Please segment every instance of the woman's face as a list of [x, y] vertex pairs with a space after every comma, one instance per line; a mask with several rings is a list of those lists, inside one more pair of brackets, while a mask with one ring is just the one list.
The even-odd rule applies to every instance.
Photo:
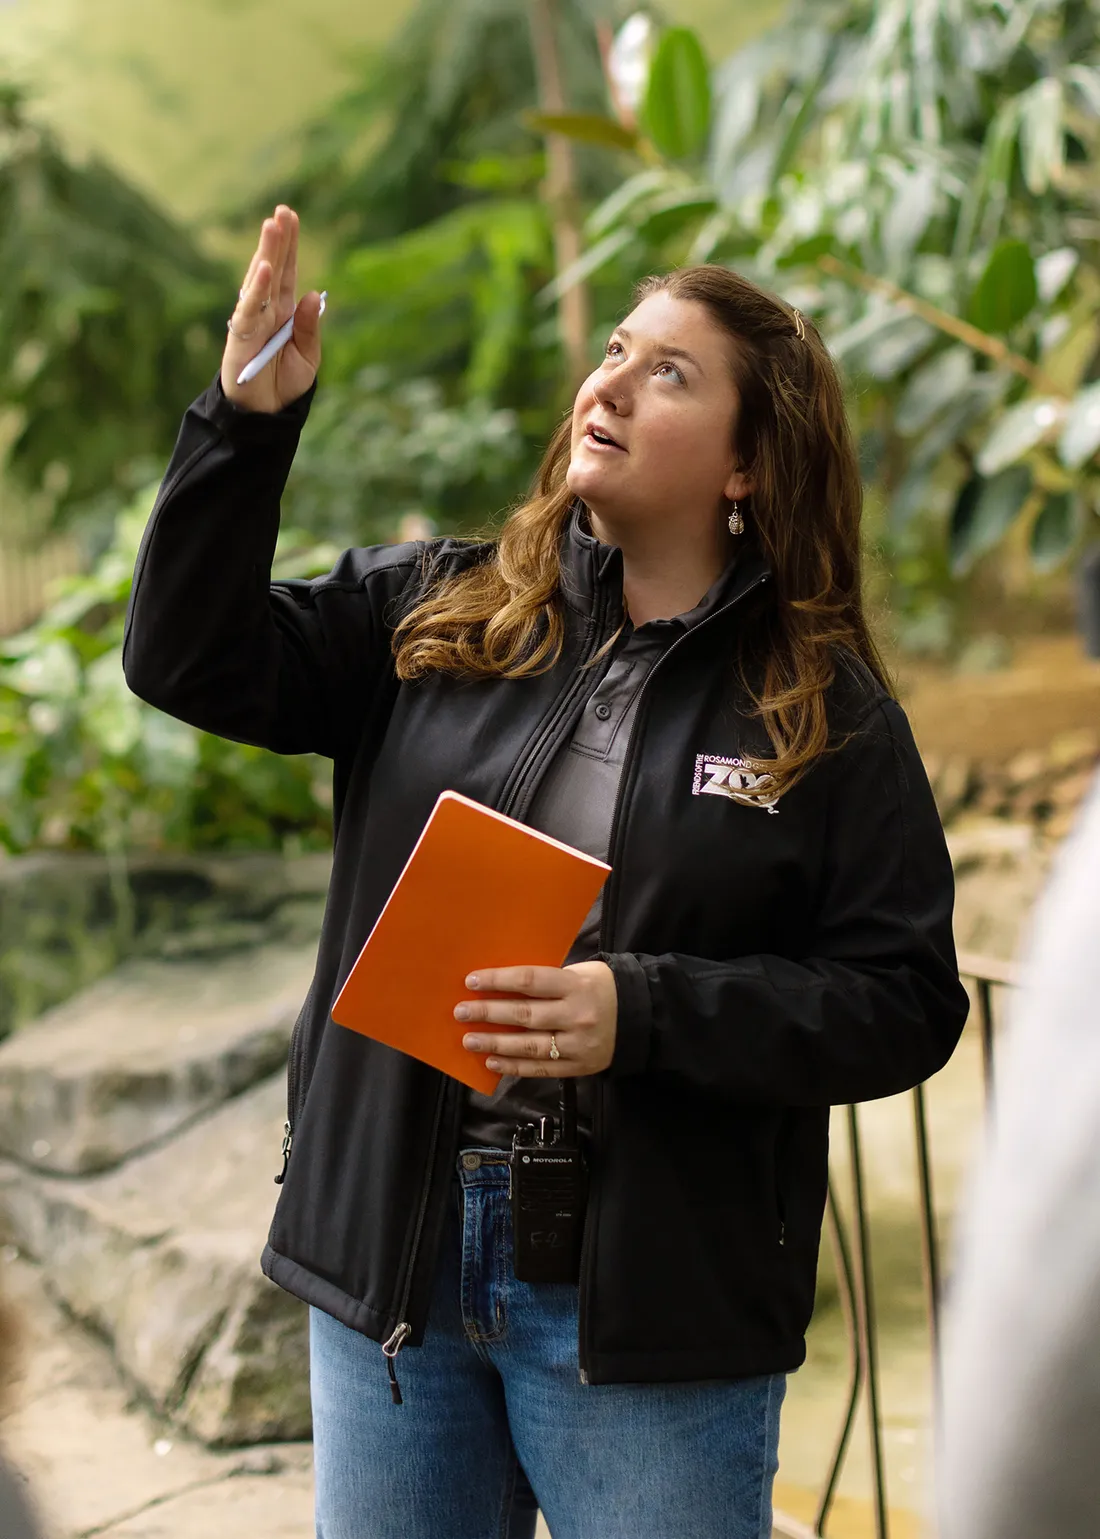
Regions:
[[573, 411], [568, 487], [616, 539], [629, 526], [665, 525], [682, 536], [694, 528], [712, 535], [723, 513], [724, 501], [748, 495], [750, 480], [737, 468], [732, 438], [739, 402], [731, 374], [731, 339], [715, 326], [704, 306], [661, 293], [645, 298], [611, 335], [603, 362], [579, 388]]

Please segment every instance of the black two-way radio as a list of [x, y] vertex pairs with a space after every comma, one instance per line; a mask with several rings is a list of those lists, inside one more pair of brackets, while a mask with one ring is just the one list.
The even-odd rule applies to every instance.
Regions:
[[576, 1083], [570, 1079], [561, 1081], [560, 1120], [543, 1116], [538, 1124], [530, 1123], [515, 1129], [510, 1165], [510, 1176], [514, 1247], [514, 1274], [517, 1280], [535, 1283], [577, 1282], [579, 1275], [581, 1241], [587, 1195], [587, 1174], [578, 1138]]

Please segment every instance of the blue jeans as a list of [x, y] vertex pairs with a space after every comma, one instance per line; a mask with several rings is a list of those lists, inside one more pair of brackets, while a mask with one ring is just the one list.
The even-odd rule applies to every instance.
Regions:
[[508, 1172], [499, 1151], [478, 1151], [482, 1161], [470, 1171], [459, 1158], [453, 1221], [449, 1223], [423, 1345], [400, 1352], [397, 1365], [405, 1404], [394, 1406], [380, 1346], [314, 1308], [310, 1315], [318, 1539], [532, 1539], [539, 1506], [555, 1539], [771, 1539], [771, 1486], [776, 1472], [780, 1409], [787, 1384], [783, 1374], [732, 1381], [588, 1386], [579, 1382], [577, 1287], [521, 1284], [513, 1278]]

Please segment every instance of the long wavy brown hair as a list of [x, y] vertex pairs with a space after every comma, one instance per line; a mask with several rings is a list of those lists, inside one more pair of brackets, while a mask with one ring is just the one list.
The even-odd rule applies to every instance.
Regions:
[[[825, 700], [840, 658], [857, 659], [889, 691], [887, 675], [865, 617], [862, 598], [860, 529], [862, 484], [836, 368], [815, 327], [778, 298], [721, 265], [701, 265], [647, 278], [635, 289], [633, 305], [659, 292], [703, 307], [732, 343], [729, 354], [740, 407], [732, 427], [738, 464], [752, 477], [753, 493], [745, 511], [749, 528], [772, 569], [771, 601], [756, 610], [749, 643], [736, 660], [740, 679], [773, 749], [766, 796], [789, 790], [831, 743]], [[398, 676], [411, 680], [435, 670], [466, 676], [527, 677], [553, 665], [563, 645], [560, 587], [560, 541], [575, 500], [565, 482], [570, 458], [571, 418], [556, 430], [543, 459], [532, 496], [507, 517], [489, 559], [433, 585], [395, 630], [394, 647]]]

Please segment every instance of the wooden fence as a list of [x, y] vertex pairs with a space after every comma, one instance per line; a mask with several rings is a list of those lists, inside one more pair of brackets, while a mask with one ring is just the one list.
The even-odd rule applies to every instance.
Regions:
[[57, 578], [74, 574], [80, 569], [80, 553], [76, 542], [69, 536], [56, 536], [33, 546], [0, 543], [0, 636], [13, 634], [34, 621], [48, 604], [50, 584]]

